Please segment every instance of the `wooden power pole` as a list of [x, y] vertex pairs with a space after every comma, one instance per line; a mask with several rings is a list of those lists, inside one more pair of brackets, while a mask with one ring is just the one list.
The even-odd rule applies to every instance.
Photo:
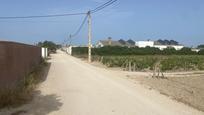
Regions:
[[91, 27], [91, 23], [92, 25], [91, 18], [91, 13], [89, 10], [87, 16], [88, 14], [88, 62], [91, 63], [91, 50], [92, 46], [91, 41], [92, 37], [92, 33], [91, 30], [92, 32]]

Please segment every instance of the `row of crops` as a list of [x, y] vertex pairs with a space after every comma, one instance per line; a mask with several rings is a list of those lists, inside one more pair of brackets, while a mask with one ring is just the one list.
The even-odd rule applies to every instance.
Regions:
[[143, 56], [94, 56], [94, 61], [99, 61], [105, 65], [109, 67], [116, 67], [127, 68], [127, 66], [130, 66], [135, 69], [134, 70], [138, 71], [145, 70], [153, 70], [157, 64], [161, 71], [181, 71], [200, 70], [204, 70], [204, 56], [198, 55], [181, 55], [163, 56], [149, 55], [145, 55]]

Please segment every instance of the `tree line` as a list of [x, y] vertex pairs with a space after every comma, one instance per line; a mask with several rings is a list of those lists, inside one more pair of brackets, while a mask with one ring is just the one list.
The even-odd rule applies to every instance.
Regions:
[[39, 42], [37, 45], [37, 46], [42, 47], [48, 48], [48, 53], [56, 53], [56, 50], [62, 47], [60, 46], [62, 45], [59, 45], [51, 41], [46, 41], [42, 42]]
[[[204, 49], [202, 49], [198, 52], [192, 51], [191, 48], [189, 48], [185, 47], [180, 50], [176, 50], [173, 48], [167, 48], [163, 50], [157, 49], [159, 48], [147, 47], [143, 48], [135, 47], [127, 48], [129, 47], [112, 46], [104, 46], [106, 47], [96, 48], [92, 48], [92, 55], [106, 56], [110, 56], [131, 55], [204, 55]], [[74, 47], [72, 50], [72, 54], [75, 55], [87, 55], [88, 51], [88, 48], [86, 47]]]

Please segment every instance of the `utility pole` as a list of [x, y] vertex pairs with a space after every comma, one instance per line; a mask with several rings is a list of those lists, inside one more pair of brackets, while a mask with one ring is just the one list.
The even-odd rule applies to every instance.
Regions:
[[72, 38], [72, 36], [71, 33], [69, 37], [70, 41], [69, 46], [71, 46]]
[[87, 16], [88, 14], [88, 62], [91, 63], [91, 52], [92, 44], [91, 43], [92, 35], [91, 32], [92, 34], [91, 30], [92, 32], [91, 27], [91, 22], [92, 24], [91, 19], [91, 11], [88, 11]]

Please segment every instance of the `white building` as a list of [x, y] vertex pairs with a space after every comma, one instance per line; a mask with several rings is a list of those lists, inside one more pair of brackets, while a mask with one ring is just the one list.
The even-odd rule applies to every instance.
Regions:
[[177, 50], [180, 50], [185, 47], [181, 45], [173, 45], [170, 47], [172, 47]]
[[154, 45], [153, 47], [157, 48], [161, 50], [163, 50], [169, 47], [166, 45]]
[[70, 55], [72, 55], [72, 46], [70, 46], [66, 48], [66, 53]]
[[200, 51], [200, 49], [192, 48], [191, 51], [198, 52]]
[[42, 47], [41, 50], [41, 54], [42, 58], [47, 58], [48, 56], [48, 48], [46, 48]]
[[135, 45], [139, 47], [140, 48], [144, 48], [148, 46], [150, 47], [154, 47], [154, 41], [137, 41]]
[[98, 42], [97, 42], [96, 46], [97, 48], [104, 47], [104, 44], [100, 41]]
[[174, 48], [176, 50], [180, 50], [185, 47], [182, 45], [164, 45], [157, 43], [159, 42], [151, 41], [137, 41], [135, 45], [140, 48], [150, 47], [154, 47], [159, 49], [162, 50], [166, 49], [167, 48]]
[[107, 40], [100, 40], [100, 41], [96, 43], [95, 47], [100, 48], [100, 47], [109, 46], [113, 46], [128, 47], [135, 47], [135, 42], [134, 41], [130, 39], [126, 41], [122, 39], [121, 39], [117, 41], [115, 40], [111, 40], [113, 39], [109, 37]]

